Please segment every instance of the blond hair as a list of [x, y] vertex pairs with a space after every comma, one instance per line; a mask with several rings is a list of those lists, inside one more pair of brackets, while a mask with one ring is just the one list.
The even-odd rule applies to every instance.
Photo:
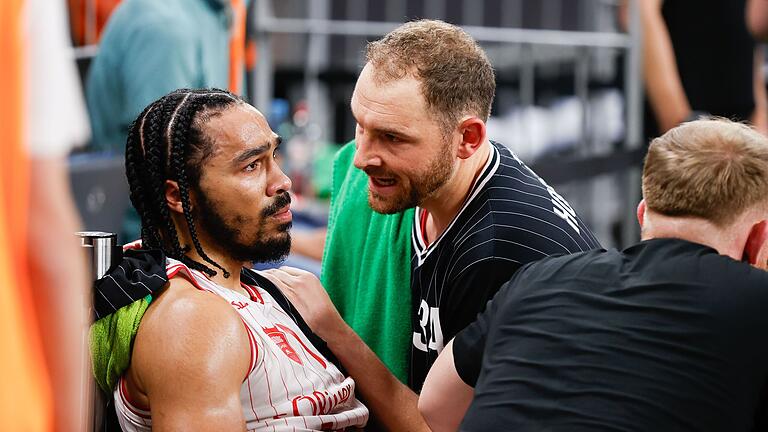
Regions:
[[642, 184], [643, 194], [648, 208], [663, 215], [702, 218], [722, 227], [732, 222], [747, 210], [758, 205], [765, 205], [768, 200], [768, 139], [746, 125], [719, 118], [711, 118], [684, 123], [652, 141], [645, 159]]
[[382, 39], [369, 43], [366, 50], [366, 60], [374, 69], [374, 79], [384, 82], [400, 79], [410, 75], [421, 82], [421, 93], [430, 109], [446, 127], [453, 128], [461, 116], [469, 114], [487, 121], [495, 92], [495, 77], [493, 69], [485, 53], [473, 38], [459, 27], [438, 20], [419, 20], [406, 23], [386, 35]]

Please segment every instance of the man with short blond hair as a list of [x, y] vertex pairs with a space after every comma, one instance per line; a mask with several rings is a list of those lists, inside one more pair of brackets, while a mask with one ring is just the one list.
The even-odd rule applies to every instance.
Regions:
[[[766, 426], [765, 392], [768, 374], [768, 349], [763, 338], [768, 330], [768, 272], [763, 271], [768, 267], [768, 139], [744, 125], [714, 118], [683, 124], [651, 142], [643, 171], [643, 198], [637, 210], [643, 241], [622, 251], [598, 250], [566, 256], [547, 258], [522, 268], [499, 292], [479, 319], [457, 335], [437, 360], [425, 384], [418, 406], [434, 431], [450, 430], [647, 431], [652, 430], [749, 431]], [[467, 412], [451, 404], [463, 387], [462, 378], [478, 375], [474, 398]]]
[[658, 212], [669, 215], [685, 215], [703, 217], [720, 226], [732, 223], [735, 218], [749, 207], [768, 198], [768, 176], [762, 175], [768, 167], [765, 137], [745, 124], [715, 118], [710, 120], [685, 123], [653, 141], [647, 153], [644, 172], [643, 193], [647, 206]]

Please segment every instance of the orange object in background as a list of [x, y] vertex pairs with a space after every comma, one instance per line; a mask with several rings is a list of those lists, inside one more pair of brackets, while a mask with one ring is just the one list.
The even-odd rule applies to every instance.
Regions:
[[233, 21], [231, 33], [230, 48], [229, 83], [229, 90], [235, 94], [241, 94], [242, 86], [243, 69], [245, 64], [246, 56], [246, 40], [246, 20], [247, 10], [245, 4], [245, 0], [231, 0], [233, 15]]
[[0, 6], [0, 49], [3, 54], [4, 64], [0, 71], [0, 92], [4, 97], [4, 103], [0, 105], [0, 142], [3, 146], [3, 156], [0, 160], [0, 350], [0, 383], [0, 430], [17, 431], [51, 431], [53, 426], [53, 411], [51, 390], [45, 365], [37, 323], [28, 283], [26, 236], [28, 198], [28, 160], [23, 138], [24, 78], [24, 43], [22, 35], [23, 0], [2, 0]]
[[[68, 0], [73, 41], [75, 46], [90, 45], [95, 44], [99, 41], [103, 30], [112, 12], [119, 4], [121, 0]], [[89, 30], [89, 15], [88, 8], [90, 4], [93, 9], [93, 18], [92, 29]]]

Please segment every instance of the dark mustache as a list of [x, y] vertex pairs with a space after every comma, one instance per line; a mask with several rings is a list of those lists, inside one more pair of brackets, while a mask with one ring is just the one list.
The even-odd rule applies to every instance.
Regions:
[[275, 198], [275, 201], [264, 209], [263, 208], [262, 215], [265, 216], [270, 216], [278, 212], [291, 203], [291, 198], [289, 193], [283, 192]]

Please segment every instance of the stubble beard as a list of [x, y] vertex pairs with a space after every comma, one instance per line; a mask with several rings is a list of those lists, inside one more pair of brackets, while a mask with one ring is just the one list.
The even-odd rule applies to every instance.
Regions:
[[370, 190], [368, 194], [368, 202], [371, 209], [380, 214], [394, 214], [419, 205], [429, 198], [449, 180], [453, 171], [453, 158], [447, 148], [439, 152], [431, 162], [426, 170], [416, 175], [410, 179], [410, 185], [406, 187], [398, 180], [401, 194], [386, 198]]
[[[228, 218], [221, 214], [215, 201], [209, 199], [206, 194], [198, 190], [198, 204], [194, 213], [194, 217], [199, 230], [203, 230], [223, 253], [235, 260], [245, 262], [280, 262], [289, 254], [291, 242], [290, 229], [292, 224], [289, 222], [278, 226], [269, 232], [268, 217], [291, 202], [288, 194], [278, 196], [273, 203], [262, 210], [258, 218], [254, 217], [247, 218], [240, 216]], [[244, 236], [241, 227], [253, 227], [254, 225], [258, 227], [252, 241], [246, 242], [242, 240]]]

